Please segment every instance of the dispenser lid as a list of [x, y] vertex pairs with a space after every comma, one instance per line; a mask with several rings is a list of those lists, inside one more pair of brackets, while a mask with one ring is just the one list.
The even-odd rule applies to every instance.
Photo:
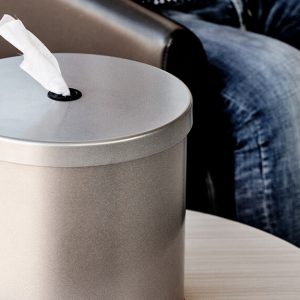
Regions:
[[80, 99], [72, 101], [57, 101], [49, 98], [46, 90], [19, 68], [22, 59], [18, 57], [0, 59], [0, 160], [5, 161], [40, 166], [63, 167], [77, 167], [103, 165], [122, 162], [140, 158], [160, 152], [183, 140], [191, 128], [192, 124], [192, 99], [189, 90], [180, 80], [168, 73], [157, 68], [144, 64], [123, 59], [97, 55], [81, 54], [56, 54], [62, 73], [69, 86], [78, 90], [83, 94]]

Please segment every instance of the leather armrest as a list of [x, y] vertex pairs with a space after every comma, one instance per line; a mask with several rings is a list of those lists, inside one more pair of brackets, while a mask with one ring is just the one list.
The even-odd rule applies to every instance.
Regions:
[[[120, 57], [140, 61], [166, 70], [183, 80], [195, 94], [194, 81], [199, 85], [202, 80], [205, 67], [205, 55], [200, 41], [191, 32], [179, 25], [129, 0], [8, 0], [0, 0], [0, 12], [7, 13], [20, 18], [26, 26], [30, 30], [41, 39], [52, 52], [67, 52], [100, 54]], [[18, 54], [17, 50], [0, 38], [0, 57], [14, 56]]]
[[[28, 1], [20, 0], [0, 0], [0, 11], [20, 18], [32, 32], [38, 36], [53, 52], [73, 52], [102, 54], [121, 57], [141, 61], [162, 68], [166, 68], [166, 52], [174, 37], [173, 32], [185, 30], [180, 26], [128, 0], [32, 0]], [[17, 50], [0, 40], [0, 57], [17, 55]]]
[[[194, 119], [194, 128], [190, 135], [188, 151], [193, 159], [191, 165], [199, 176], [191, 176], [192, 172], [188, 172], [188, 199], [198, 199], [199, 178], [205, 178], [205, 168], [201, 167], [202, 163], [201, 158], [206, 156], [199, 140], [205, 140], [205, 129], [208, 123], [205, 105], [210, 101], [201, 101], [206, 99], [206, 83], [207, 75], [205, 54], [201, 43], [194, 34], [180, 25], [161, 16], [129, 0], [0, 0], [0, 12], [10, 14], [19, 18], [23, 21], [27, 28], [40, 38], [52, 52], [64, 52], [101, 54], [126, 58], [150, 64], [170, 72], [185, 82], [192, 92], [194, 99], [194, 115], [198, 117]], [[0, 57], [14, 56], [18, 54], [17, 50], [0, 38]], [[197, 188], [189, 188], [190, 183]]]

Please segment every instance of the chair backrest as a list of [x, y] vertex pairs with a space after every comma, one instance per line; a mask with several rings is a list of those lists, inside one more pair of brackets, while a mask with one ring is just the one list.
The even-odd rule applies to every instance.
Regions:
[[[202, 146], [198, 146], [198, 139], [203, 136], [202, 132], [206, 124], [206, 116], [204, 107], [206, 98], [206, 58], [201, 42], [194, 34], [182, 26], [159, 15], [129, 0], [0, 0], [0, 14], [10, 14], [22, 20], [26, 27], [45, 43], [51, 52], [66, 52], [100, 54], [121, 57], [147, 63], [170, 72], [185, 82], [192, 92], [194, 99], [194, 113], [197, 117], [194, 122], [194, 128], [190, 136], [197, 135], [197, 137], [190, 139], [189, 152], [193, 160], [192, 165], [199, 176], [192, 176], [192, 172], [188, 172], [188, 199], [198, 199], [199, 181], [205, 178], [205, 167], [202, 159], [205, 155]], [[18, 55], [18, 51], [0, 38], [0, 58]], [[194, 189], [189, 186], [193, 182]], [[203, 190], [207, 189], [203, 183]]]
[[[166, 70], [180, 78], [193, 90], [190, 82], [197, 80], [203, 68], [205, 55], [201, 43], [192, 33], [181, 26], [129, 0], [8, 0], [0, 0], [0, 12], [10, 14], [22, 20], [27, 28], [40, 38], [52, 52], [66, 52], [100, 54], [120, 57], [140, 61]], [[0, 58], [18, 55], [18, 51], [0, 38]]]
[[[47, 0], [0, 0], [0, 12], [10, 14], [21, 19], [29, 30], [30, 30], [42, 40], [52, 52], [70, 52], [100, 54], [115, 56], [141, 61], [161, 68], [164, 55], [165, 47], [169, 42], [171, 33], [179, 29], [181, 27], [128, 0]], [[17, 50], [10, 46], [2, 40], [0, 40], [0, 57], [14, 56], [18, 54]]]

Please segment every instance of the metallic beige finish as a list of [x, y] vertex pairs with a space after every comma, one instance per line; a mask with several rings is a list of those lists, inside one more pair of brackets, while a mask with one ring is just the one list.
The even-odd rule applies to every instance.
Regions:
[[191, 96], [184, 84], [171, 75], [156, 68], [126, 60], [86, 54], [64, 54], [58, 56], [67, 82], [83, 92], [83, 98], [70, 102], [57, 102], [47, 98], [47, 92], [18, 68], [19, 58], [4, 59], [0, 63], [0, 92], [0, 190], [0, 300], [154, 300], [183, 300], [183, 276], [186, 162], [186, 136], [192, 125]]
[[75, 168], [56, 168], [27, 166], [4, 162], [0, 162], [0, 241], [0, 299], [11, 300], [142, 300], [183, 300], [183, 272], [185, 200], [185, 167], [186, 145], [185, 140], [169, 150], [145, 158], [118, 164], [97, 167]]

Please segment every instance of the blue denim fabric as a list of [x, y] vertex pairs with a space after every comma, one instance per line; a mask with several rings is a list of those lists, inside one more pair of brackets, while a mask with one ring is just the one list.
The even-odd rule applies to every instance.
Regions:
[[160, 12], [164, 10], [170, 10], [170, 9], [187, 13], [191, 13], [195, 15], [204, 20], [209, 21], [216, 23], [224, 24], [236, 27], [240, 27], [242, 22], [241, 13], [242, 15], [243, 0], [132, 0], [152, 10], [158, 11]]
[[264, 34], [280, 40], [292, 45], [298, 49], [300, 49], [300, 1], [294, 0], [241, 0], [244, 1], [245, 11], [244, 19], [248, 30], [262, 34]]
[[[203, 20], [198, 11], [183, 12], [176, 10], [165, 10], [161, 13], [191, 29], [201, 40], [206, 51], [211, 71], [211, 84], [219, 96], [216, 100], [225, 120], [222, 124], [223, 134], [231, 139], [234, 162], [234, 184], [237, 219], [242, 222], [272, 233], [300, 247], [300, 52], [295, 48], [278, 40], [287, 41], [295, 47], [300, 44], [300, 7], [299, 0], [259, 1], [248, 1], [252, 3], [250, 14], [249, 7], [244, 6], [240, 14], [245, 26], [257, 32], [261, 31], [264, 35], [222, 25], [214, 24]], [[217, 154], [225, 161], [230, 158], [225, 155], [223, 149], [217, 149]], [[213, 21], [213, 14], [218, 14], [214, 7], [210, 12], [215, 12], [208, 17]], [[213, 164], [214, 156], [209, 159]], [[220, 21], [220, 14], [215, 18]], [[277, 40], [266, 35], [276, 37]]]

